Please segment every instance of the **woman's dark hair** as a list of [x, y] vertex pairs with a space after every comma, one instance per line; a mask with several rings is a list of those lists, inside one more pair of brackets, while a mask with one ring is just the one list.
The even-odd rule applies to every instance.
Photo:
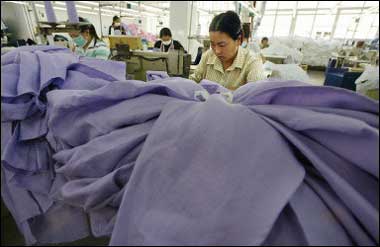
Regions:
[[160, 31], [160, 38], [164, 37], [162, 36], [167, 36], [172, 37], [172, 36], [171, 32], [169, 28], [162, 28]]
[[227, 33], [233, 40], [237, 40], [242, 38], [242, 31], [241, 22], [239, 16], [233, 11], [228, 11], [224, 13], [222, 13], [214, 17], [211, 23], [209, 28], [209, 32], [213, 32], [217, 31]]
[[95, 29], [94, 25], [90, 23], [87, 19], [80, 17], [79, 18], [79, 22], [84, 23], [82, 22], [86, 22], [89, 24], [87, 25], [81, 25], [80, 27], [80, 31], [81, 33], [86, 31], [88, 30], [91, 36], [95, 38], [95, 42], [97, 40], [101, 40], [97, 34]]
[[121, 19], [117, 16], [114, 16], [113, 19], [113, 24], [116, 20], [117, 21]]
[[268, 38], [267, 37], [263, 37], [261, 41], [261, 42], [265, 40], [268, 41]]

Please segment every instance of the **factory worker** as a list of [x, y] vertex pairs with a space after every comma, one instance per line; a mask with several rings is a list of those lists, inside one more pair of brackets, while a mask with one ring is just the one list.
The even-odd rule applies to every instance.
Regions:
[[257, 54], [252, 53], [247, 49], [241, 47], [242, 39], [242, 32], [241, 23], [238, 15], [234, 11], [229, 11], [215, 16], [210, 25], [209, 30], [210, 41], [212, 49], [204, 53], [200, 62], [194, 74], [190, 75], [190, 79], [199, 82], [204, 79], [216, 82], [229, 89], [234, 90], [248, 82], [254, 82], [265, 78], [261, 57]]
[[243, 41], [241, 45], [241, 47], [249, 49], [252, 52], [258, 54], [260, 53], [260, 48], [258, 44], [256, 42], [250, 41], [251, 32], [250, 29], [250, 23], [244, 23], [243, 26]]
[[356, 46], [353, 48], [352, 49], [349, 54], [351, 56], [359, 56], [363, 54], [364, 49], [365, 45], [365, 41], [357, 41]]
[[155, 42], [154, 48], [158, 49], [162, 52], [166, 52], [170, 49], [176, 49], [174, 50], [184, 49], [180, 42], [172, 39], [172, 35], [170, 29], [168, 28], [162, 28], [160, 31], [160, 40]]
[[263, 49], [269, 47], [268, 41], [269, 43], [269, 41], [267, 37], [263, 37], [261, 41], [260, 48]]
[[75, 45], [72, 47], [72, 51], [79, 55], [89, 57], [97, 58], [107, 60], [110, 54], [110, 51], [106, 44], [99, 38], [93, 25], [85, 19], [79, 16], [79, 21], [82, 23], [87, 21], [88, 25], [80, 25], [80, 31], [69, 32], [69, 34], [73, 41]]
[[121, 21], [119, 17], [114, 15], [112, 24], [109, 28], [109, 35], [126, 35], [126, 32], [124, 28], [121, 24]]

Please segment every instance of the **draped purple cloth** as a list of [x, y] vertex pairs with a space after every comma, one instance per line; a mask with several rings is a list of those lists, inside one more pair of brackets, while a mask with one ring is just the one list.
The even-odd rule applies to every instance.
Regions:
[[[228, 101], [222, 94], [230, 92], [216, 83], [204, 80], [199, 84], [183, 78], [157, 79], [154, 84], [125, 79], [125, 65], [114, 62], [79, 58], [63, 49], [51, 47], [38, 47], [30, 50], [17, 49], [2, 56], [2, 197], [25, 237], [27, 244], [69, 242], [91, 235], [110, 237], [110, 245], [379, 245], [379, 107], [378, 102], [344, 89], [312, 86], [296, 81], [249, 83], [232, 93], [232, 101]], [[208, 96], [201, 100], [196, 96], [200, 93]]]

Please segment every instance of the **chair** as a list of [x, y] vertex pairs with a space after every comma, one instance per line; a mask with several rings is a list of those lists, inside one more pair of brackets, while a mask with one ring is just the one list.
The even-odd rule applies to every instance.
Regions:
[[348, 72], [348, 68], [328, 68], [326, 69], [324, 85], [327, 86], [332, 86], [339, 87], [347, 89], [354, 91], [356, 91], [356, 89], [355, 80], [363, 73], [361, 72]]
[[328, 63], [327, 68], [335, 68], [336, 67], [337, 59], [333, 58], [329, 58], [329, 59]]

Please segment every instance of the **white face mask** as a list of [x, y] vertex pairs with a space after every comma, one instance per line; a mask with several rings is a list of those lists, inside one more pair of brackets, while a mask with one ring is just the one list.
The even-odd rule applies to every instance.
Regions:
[[167, 46], [168, 45], [170, 45], [172, 41], [170, 40], [166, 41], [162, 41], [163, 44]]

